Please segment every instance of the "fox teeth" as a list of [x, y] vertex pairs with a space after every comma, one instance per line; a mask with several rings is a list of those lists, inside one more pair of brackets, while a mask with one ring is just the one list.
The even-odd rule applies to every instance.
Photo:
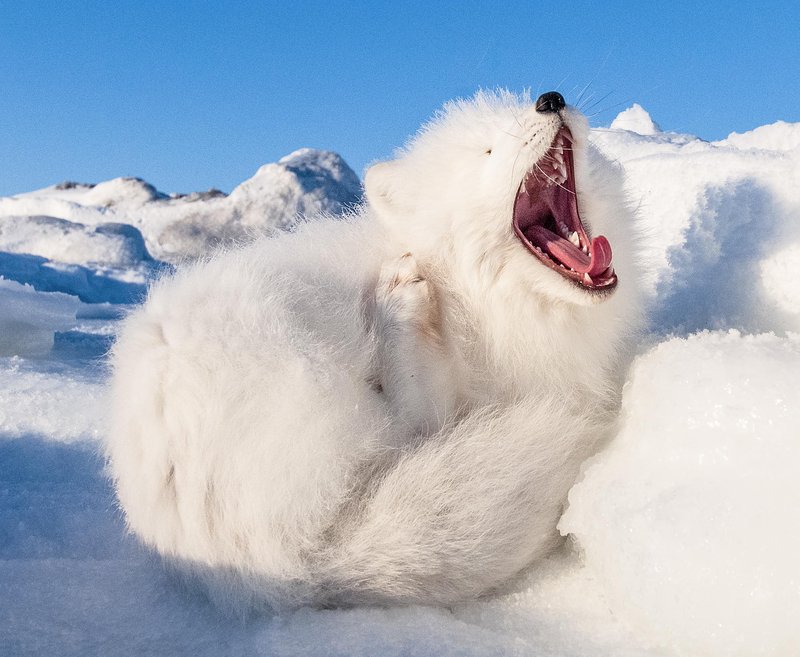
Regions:
[[577, 247], [580, 247], [580, 241], [577, 232], [574, 231], [570, 233], [568, 238], [571, 243]]

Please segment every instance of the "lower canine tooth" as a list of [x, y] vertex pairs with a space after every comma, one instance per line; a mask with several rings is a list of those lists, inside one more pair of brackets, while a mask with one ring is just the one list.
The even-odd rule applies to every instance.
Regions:
[[585, 273], [583, 278], [583, 282], [590, 285], [593, 283], [592, 279], [589, 275], [588, 273]]

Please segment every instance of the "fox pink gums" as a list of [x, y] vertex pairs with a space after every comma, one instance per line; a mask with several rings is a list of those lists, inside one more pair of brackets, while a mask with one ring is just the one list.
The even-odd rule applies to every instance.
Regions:
[[500, 91], [449, 104], [392, 161], [375, 164], [365, 176], [367, 203], [345, 221], [321, 217], [292, 232], [184, 269], [153, 287], [147, 303], [128, 318], [114, 351], [113, 420], [107, 450], [120, 501], [131, 529], [147, 544], [206, 585], [213, 598], [237, 609], [376, 603], [450, 604], [496, 590], [557, 545], [556, 523], [581, 462], [613, 428], [628, 349], [639, 320], [632, 217], [623, 200], [621, 172], [587, 144], [587, 122], [557, 94], [545, 94], [538, 101]]

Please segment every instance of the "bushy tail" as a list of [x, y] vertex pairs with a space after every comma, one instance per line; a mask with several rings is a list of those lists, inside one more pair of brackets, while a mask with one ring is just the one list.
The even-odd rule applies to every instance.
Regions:
[[374, 485], [370, 495], [341, 518], [337, 540], [319, 564], [319, 603], [350, 604], [401, 602], [445, 604], [479, 595], [505, 581], [559, 543], [556, 527], [568, 491], [576, 477], [581, 463], [602, 432], [603, 422], [587, 422], [586, 408], [579, 414], [556, 402], [534, 405], [521, 403], [513, 407], [473, 414], [399, 458], [395, 466]]

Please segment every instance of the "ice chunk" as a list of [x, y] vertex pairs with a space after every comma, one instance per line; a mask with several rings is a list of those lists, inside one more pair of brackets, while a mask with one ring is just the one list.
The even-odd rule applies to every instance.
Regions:
[[138, 302], [145, 297], [147, 281], [165, 269], [163, 263], [148, 262], [139, 267], [130, 269], [94, 268], [49, 261], [42, 257], [24, 254], [7, 253], [0, 251], [0, 277], [29, 285], [42, 292], [61, 292], [75, 296], [87, 303], [101, 303], [105, 302], [126, 304]]
[[43, 293], [35, 291], [32, 287], [0, 278], [0, 356], [19, 355], [42, 355], [52, 349], [55, 331], [68, 329], [74, 326], [76, 313], [80, 303], [76, 297], [59, 293]]

